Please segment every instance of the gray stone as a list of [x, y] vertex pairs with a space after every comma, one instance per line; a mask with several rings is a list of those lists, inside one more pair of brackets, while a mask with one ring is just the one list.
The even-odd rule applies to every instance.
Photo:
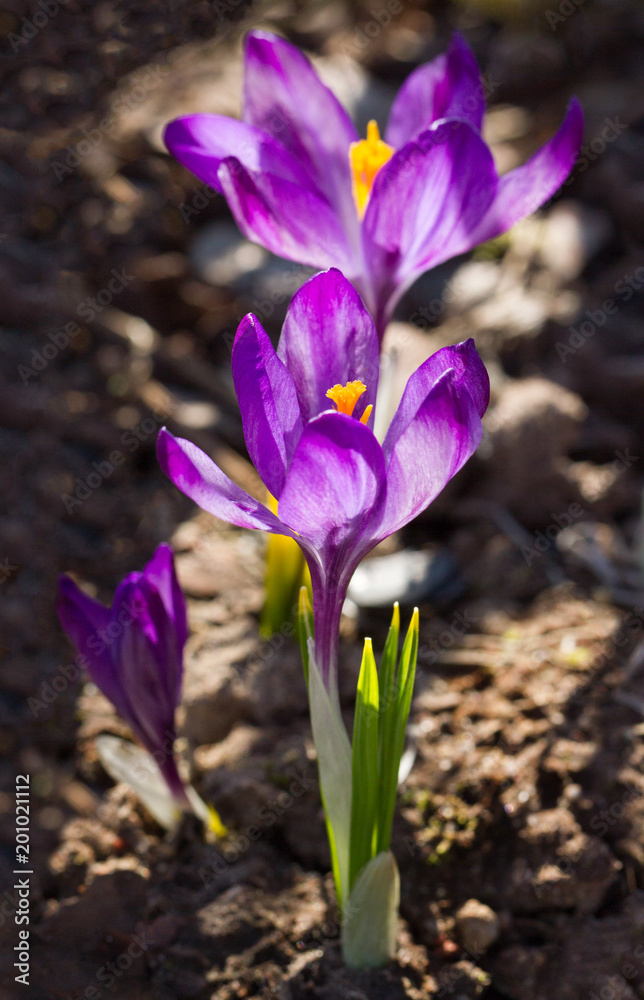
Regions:
[[470, 899], [460, 907], [456, 915], [456, 929], [459, 940], [468, 953], [477, 956], [486, 952], [497, 939], [499, 934], [499, 919], [497, 915], [490, 907], [476, 899]]

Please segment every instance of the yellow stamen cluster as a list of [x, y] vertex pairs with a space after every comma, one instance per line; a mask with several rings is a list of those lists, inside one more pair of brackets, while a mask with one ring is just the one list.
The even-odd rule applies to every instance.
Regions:
[[349, 154], [353, 177], [353, 192], [359, 217], [363, 217], [376, 174], [380, 169], [393, 155], [394, 149], [380, 139], [378, 126], [376, 120], [372, 120], [368, 123], [366, 139], [350, 145]]
[[[349, 381], [345, 386], [338, 384], [335, 385], [327, 391], [326, 396], [331, 399], [334, 403], [338, 412], [351, 416], [358, 400], [366, 390], [366, 385], [360, 380]], [[370, 405], [366, 407], [360, 421], [366, 424], [374, 406]]]

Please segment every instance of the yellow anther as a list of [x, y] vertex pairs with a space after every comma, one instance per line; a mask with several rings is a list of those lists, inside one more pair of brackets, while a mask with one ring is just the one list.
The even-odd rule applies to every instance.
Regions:
[[343, 413], [348, 415], [352, 415], [356, 404], [361, 395], [366, 391], [366, 386], [361, 380], [349, 381], [345, 386], [338, 384], [335, 385], [327, 391], [326, 396], [334, 402], [339, 413]]
[[207, 806], [208, 816], [208, 827], [217, 837], [221, 838], [225, 837], [228, 831], [216, 810], [210, 805]]
[[360, 419], [361, 422], [366, 425], [373, 409], [373, 404], [369, 404], [365, 409], [361, 418]]
[[353, 191], [359, 217], [363, 216], [376, 174], [380, 169], [393, 155], [394, 149], [380, 139], [378, 126], [376, 120], [372, 120], [368, 123], [367, 132], [367, 138], [350, 145], [349, 154], [353, 177]]

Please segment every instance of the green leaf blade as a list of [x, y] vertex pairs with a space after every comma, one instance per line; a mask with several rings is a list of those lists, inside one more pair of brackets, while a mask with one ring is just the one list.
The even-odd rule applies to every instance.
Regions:
[[357, 691], [352, 750], [352, 787], [349, 886], [353, 885], [359, 872], [371, 859], [377, 843], [377, 825], [379, 782], [379, 680], [371, 640], [365, 639], [364, 650]]
[[[260, 620], [260, 634], [264, 639], [279, 634], [285, 624], [292, 623], [294, 615], [294, 607], [299, 587], [305, 573], [305, 560], [301, 549], [295, 540], [287, 536], [270, 534], [267, 543], [265, 587], [266, 597]], [[277, 502], [270, 496], [268, 505], [273, 512], [277, 513]]]
[[400, 879], [396, 862], [391, 852], [383, 852], [374, 857], [360, 872], [343, 913], [341, 939], [343, 956], [347, 967], [355, 969], [383, 968], [395, 955], [400, 895]]
[[378, 852], [387, 851], [390, 844], [394, 810], [397, 795], [399, 767], [404, 747], [405, 735], [413, 693], [418, 650], [419, 622], [418, 608], [415, 608], [403, 646], [390, 699], [383, 713], [381, 723], [380, 758], [380, 780], [378, 810]]
[[379, 674], [380, 706], [381, 717], [385, 718], [385, 713], [392, 707], [394, 700], [394, 692], [400, 625], [400, 614], [398, 602], [395, 602], [393, 610], [392, 618], [382, 656]]
[[309, 592], [307, 586], [301, 586], [299, 593], [297, 623], [297, 632], [306, 684], [308, 690], [309, 678], [309, 656], [308, 645], [309, 639], [313, 639], [314, 634], [313, 613]]
[[309, 701], [313, 739], [317, 754], [320, 789], [329, 835], [334, 875], [339, 906], [343, 906], [349, 895], [350, 843], [352, 801], [352, 750], [341, 713], [337, 694], [327, 690], [316, 662], [313, 641], [311, 637], [308, 642], [309, 684]]
[[390, 769], [396, 726], [395, 718], [397, 702], [395, 687], [400, 627], [400, 614], [398, 601], [394, 605], [391, 623], [380, 666], [380, 737], [379, 760], [378, 835], [377, 851], [388, 850], [389, 843], [385, 823], [388, 810], [386, 799], [391, 782]]

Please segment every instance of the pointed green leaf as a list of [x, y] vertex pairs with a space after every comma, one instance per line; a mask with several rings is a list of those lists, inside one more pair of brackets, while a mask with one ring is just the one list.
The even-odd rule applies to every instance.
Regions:
[[[262, 637], [267, 638], [279, 633], [286, 623], [292, 624], [298, 589], [302, 581], [305, 564], [303, 553], [296, 541], [288, 536], [269, 534], [267, 544], [265, 585], [266, 597], [260, 620], [260, 633]], [[276, 513], [277, 503], [271, 497], [269, 505]]]
[[330, 840], [332, 853], [335, 853], [334, 872], [338, 902], [341, 907], [349, 894], [349, 866], [352, 782], [351, 744], [341, 715], [339, 701], [335, 689], [330, 692], [325, 685], [315, 659], [313, 638], [308, 639], [309, 688], [309, 700], [313, 738], [317, 754], [320, 785], [325, 814], [332, 833]]
[[325, 820], [325, 824], [331, 857], [332, 870], [338, 903], [340, 909], [343, 904], [343, 897], [342, 880], [339, 863], [338, 855], [333, 828], [330, 821], [328, 812], [321, 786], [320, 791]]
[[378, 854], [359, 873], [343, 915], [341, 936], [343, 957], [347, 967], [356, 969], [379, 968], [387, 964], [395, 955], [400, 895], [400, 879], [395, 858], [389, 850]]
[[379, 754], [378, 839], [377, 850], [385, 850], [390, 843], [383, 830], [382, 823], [387, 814], [385, 798], [390, 784], [389, 765], [395, 730], [395, 716], [397, 703], [395, 686], [400, 624], [399, 604], [395, 602], [391, 623], [383, 654], [380, 669], [380, 731]]
[[404, 747], [405, 733], [412, 699], [418, 650], [419, 617], [418, 609], [414, 609], [410, 625], [405, 639], [389, 701], [383, 711], [381, 721], [380, 746], [380, 778], [378, 808], [378, 851], [387, 850], [390, 843], [393, 817], [397, 793], [399, 767]]
[[359, 872], [372, 857], [375, 844], [378, 800], [379, 738], [379, 681], [371, 639], [365, 639], [363, 656], [357, 691], [353, 736], [352, 761], [353, 791], [351, 813], [350, 886], [352, 886]]
[[397, 723], [397, 737], [399, 745], [399, 761], [404, 747], [404, 740], [413, 692], [417, 662], [419, 635], [419, 610], [415, 607], [404, 643], [398, 670], [397, 687], [398, 700]]
[[390, 626], [381, 661], [379, 675], [380, 705], [381, 718], [394, 702], [394, 690], [399, 639], [400, 621], [399, 603], [395, 602]]
[[297, 625], [297, 631], [300, 647], [305, 678], [307, 686], [309, 682], [308, 643], [309, 639], [313, 640], [314, 630], [314, 626], [313, 611], [309, 593], [306, 586], [301, 586], [299, 594]]

